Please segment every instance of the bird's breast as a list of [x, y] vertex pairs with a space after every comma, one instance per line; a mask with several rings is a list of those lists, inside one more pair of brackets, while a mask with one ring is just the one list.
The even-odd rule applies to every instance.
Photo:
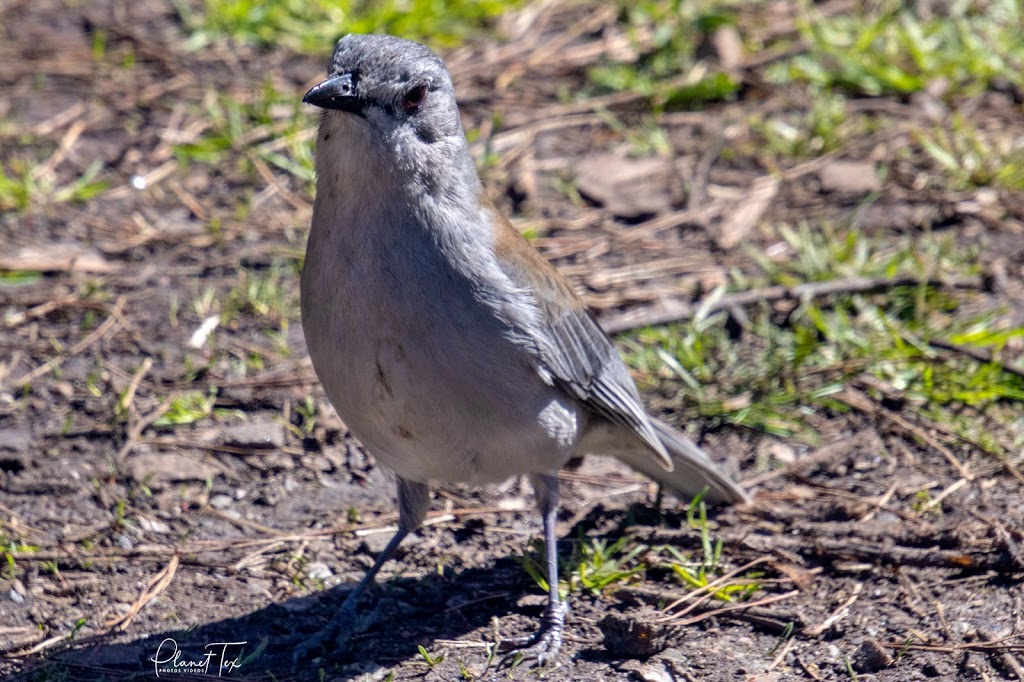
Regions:
[[557, 471], [577, 442], [579, 408], [556, 389], [543, 381], [530, 355], [507, 326], [480, 297], [479, 287], [446, 257], [430, 235], [406, 225], [400, 231], [401, 220], [383, 210], [371, 215], [355, 212], [347, 220], [373, 224], [349, 225], [338, 209], [317, 205], [302, 282], [303, 323], [312, 362], [329, 397], [344, 422], [381, 462], [410, 480], [495, 481], [517, 473]]

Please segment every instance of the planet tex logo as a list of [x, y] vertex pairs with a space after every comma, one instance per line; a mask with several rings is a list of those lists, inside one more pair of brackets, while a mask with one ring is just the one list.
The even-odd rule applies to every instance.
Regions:
[[245, 645], [247, 641], [210, 643], [204, 646], [204, 653], [195, 658], [185, 655], [179, 648], [175, 639], [168, 637], [163, 640], [158, 647], [155, 655], [148, 659], [153, 663], [156, 676], [176, 674], [192, 674], [211, 675], [215, 670], [218, 677], [229, 675], [240, 668], [241, 647]]

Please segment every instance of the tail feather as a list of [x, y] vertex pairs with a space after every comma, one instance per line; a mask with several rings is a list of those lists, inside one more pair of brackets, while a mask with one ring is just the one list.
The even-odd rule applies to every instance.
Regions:
[[717, 467], [701, 449], [680, 432], [661, 420], [650, 418], [651, 424], [671, 458], [674, 468], [670, 471], [666, 470], [649, 449], [638, 438], [618, 427], [598, 440], [582, 444], [585, 449], [596, 454], [614, 455], [635, 469], [671, 489], [683, 498], [690, 499], [706, 488], [705, 500], [710, 504], [745, 503], [750, 501], [749, 495]]

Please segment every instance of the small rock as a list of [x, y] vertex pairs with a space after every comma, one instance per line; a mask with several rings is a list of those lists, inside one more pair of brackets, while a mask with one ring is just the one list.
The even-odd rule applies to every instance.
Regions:
[[165, 534], [170, 532], [170, 527], [164, 522], [160, 520], [143, 516], [138, 517], [138, 523], [140, 528], [145, 531], [158, 534]]
[[922, 664], [921, 671], [927, 677], [933, 678], [952, 679], [955, 674], [955, 665], [947, 659], [943, 658], [930, 661], [926, 661]]
[[625, 672], [631, 672], [638, 671], [645, 667], [643, 663], [639, 661], [630, 659], [632, 660], [626, 660], [617, 666], [618, 670]]
[[975, 191], [975, 201], [982, 206], [993, 206], [999, 204], [999, 193], [995, 189], [989, 188], [982, 188]]
[[628, 158], [613, 154], [602, 153], [585, 157], [576, 164], [576, 186], [579, 193], [617, 216], [633, 219], [657, 214], [671, 208], [672, 200], [671, 186], [673, 171], [671, 164], [664, 159], [655, 157], [640, 159]]
[[362, 538], [363, 542], [363, 547], [365, 551], [375, 556], [381, 553], [386, 547], [394, 534], [390, 532], [377, 532], [366, 535]]
[[546, 595], [535, 593], [527, 593], [519, 598], [516, 603], [517, 608], [523, 609], [536, 608], [543, 608], [547, 603], [548, 599]]
[[285, 445], [284, 430], [279, 424], [271, 422], [246, 422], [227, 426], [223, 432], [223, 444], [234, 447], [254, 449], [279, 449]]
[[231, 506], [235, 502], [231, 496], [224, 494], [216, 494], [210, 497], [209, 505], [217, 509], [225, 509]]
[[31, 447], [33, 438], [31, 429], [27, 425], [3, 429], [0, 429], [0, 450], [15, 452], [22, 452], [27, 450]]
[[287, 599], [277, 604], [277, 607], [288, 613], [303, 613], [308, 611], [318, 605], [318, 599], [311, 597], [305, 597], [303, 598], [297, 598]]
[[172, 209], [161, 213], [155, 220], [158, 231], [167, 238], [174, 236], [184, 237], [203, 233], [205, 228], [203, 222], [192, 218], [190, 213], [187, 209], [176, 210]]
[[310, 579], [319, 580], [326, 580], [334, 575], [331, 569], [324, 562], [311, 562], [306, 567], [306, 574]]
[[685, 653], [680, 649], [676, 647], [669, 647], [660, 653], [658, 660], [675, 670], [684, 670], [689, 668], [690, 664]]
[[983, 641], [994, 642], [1008, 638], [1013, 635], [1013, 631], [1009, 624], [986, 619], [975, 622], [975, 636]]
[[15, 588], [11, 588], [8, 594], [10, 600], [17, 604], [23, 604], [25, 601], [25, 596]]
[[711, 41], [719, 58], [720, 64], [725, 71], [732, 72], [739, 71], [743, 66], [745, 59], [743, 40], [739, 32], [735, 26], [727, 24], [716, 29], [712, 36]]
[[946, 217], [945, 208], [930, 204], [916, 204], [879, 201], [868, 206], [859, 212], [854, 221], [854, 227], [870, 230], [889, 230], [893, 231], [927, 227]]
[[134, 480], [150, 484], [158, 482], [203, 481], [214, 478], [219, 474], [219, 470], [212, 466], [198, 461], [193, 458], [173, 453], [153, 453], [138, 455], [130, 459], [126, 465], [128, 473]]
[[139, 596], [127, 590], [120, 589], [111, 594], [112, 601], [128, 604], [133, 604]]
[[648, 608], [627, 614], [610, 613], [597, 623], [604, 636], [604, 646], [612, 657], [644, 659], [664, 650], [667, 643], [668, 636], [673, 632], [673, 628], [657, 622], [658, 613]]
[[508, 497], [506, 498], [502, 498], [496, 502], [497, 508], [507, 511], [522, 511], [530, 509], [530, 503], [522, 497]]
[[73, 400], [75, 392], [75, 388], [73, 383], [69, 381], [58, 381], [54, 383], [55, 390], [66, 400]]
[[772, 457], [779, 462], [785, 464], [793, 464], [796, 460], [796, 454], [794, 448], [784, 443], [775, 443], [769, 448], [769, 452]]
[[261, 596], [270, 597], [272, 594], [271, 590], [273, 586], [271, 580], [250, 577], [245, 580], [245, 582], [251, 593]]
[[262, 487], [254, 497], [254, 503], [265, 506], [272, 507], [280, 503], [285, 498], [285, 492], [279, 484], [271, 483]]
[[[387, 682], [387, 680], [394, 678], [394, 673], [390, 667], [384, 667], [375, 662], [360, 662], [347, 665], [340, 668], [336, 669], [339, 675], [336, 679], [352, 680], [356, 679], [367, 682]], [[442, 676], [437, 676], [435, 671], [426, 672], [424, 679], [428, 680], [441, 679], [446, 679]]]
[[675, 682], [678, 678], [673, 675], [664, 665], [657, 663], [644, 663], [634, 660], [630, 660], [619, 666], [620, 670], [631, 673], [631, 679], [641, 682]]
[[829, 163], [819, 171], [819, 180], [822, 191], [850, 194], [864, 194], [881, 190], [881, 183], [877, 176], [874, 165], [869, 162], [836, 160]]
[[976, 626], [967, 620], [957, 620], [953, 621], [952, 626], [953, 631], [962, 639], [966, 641], [975, 641], [978, 635]]
[[894, 660], [888, 651], [880, 644], [875, 640], [869, 639], [864, 641], [852, 657], [851, 664], [856, 671], [863, 673], [874, 673], [879, 671], [892, 665]]

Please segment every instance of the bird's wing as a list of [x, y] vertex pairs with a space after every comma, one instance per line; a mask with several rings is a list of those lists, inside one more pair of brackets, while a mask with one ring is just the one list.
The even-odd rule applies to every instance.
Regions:
[[608, 336], [595, 321], [582, 301], [563, 277], [540, 253], [536, 251], [504, 216], [490, 205], [494, 217], [495, 251], [500, 270], [521, 290], [533, 296], [537, 305], [539, 333], [529, 333], [541, 369], [552, 376], [553, 381], [578, 399], [591, 410], [612, 422], [626, 427], [647, 444], [665, 469], [671, 470], [673, 465], [644, 408], [629, 372]]

